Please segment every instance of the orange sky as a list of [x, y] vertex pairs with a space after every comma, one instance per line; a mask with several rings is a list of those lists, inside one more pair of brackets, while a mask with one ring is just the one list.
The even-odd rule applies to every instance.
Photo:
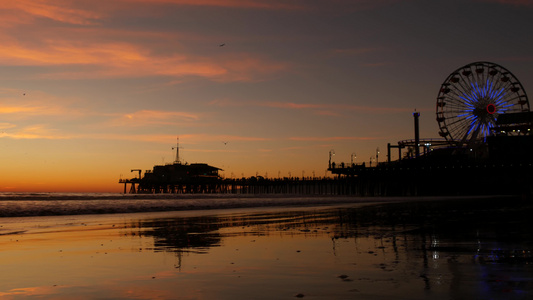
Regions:
[[435, 110], [436, 97], [441, 84], [452, 71], [473, 61], [489, 61], [502, 65], [514, 73], [528, 91], [533, 85], [533, 43], [531, 39], [533, 1], [470, 0], [457, 5], [454, 1], [390, 0], [285, 1], [215, 0], [21, 0], [0, 2], [0, 154], [0, 192], [23, 191], [49, 191], [120, 192], [119, 178], [132, 178], [131, 169], [152, 169], [153, 165], [173, 162], [175, 155], [171, 148], [180, 136], [182, 159], [190, 163], [205, 162], [223, 169], [226, 177], [255, 176], [326, 176], [329, 150], [335, 150], [335, 162], [349, 162], [353, 153], [357, 162], [369, 161], [380, 148], [379, 161], [386, 161], [386, 144], [413, 137], [413, 110], [421, 112], [421, 134], [427, 138], [438, 137]]

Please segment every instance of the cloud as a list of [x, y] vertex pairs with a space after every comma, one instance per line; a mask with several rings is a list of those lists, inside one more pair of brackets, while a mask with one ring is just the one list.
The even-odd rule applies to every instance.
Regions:
[[0, 114], [24, 114], [33, 115], [38, 114], [38, 113], [40, 109], [37, 107], [16, 106], [15, 106], [0, 106]]
[[[105, 133], [101, 133], [97, 134], [80, 134], [74, 138], [80, 138], [104, 140], [121, 140], [141, 142], [160, 143], [164, 144], [175, 143], [177, 135], [165, 134], [127, 134]], [[199, 133], [201, 134], [183, 134], [179, 135], [180, 141], [180, 145], [184, 140], [186, 144], [213, 143], [219, 143], [223, 146], [222, 142], [249, 142], [268, 141], [268, 138], [244, 136], [228, 135], [219, 135], [205, 134]]]
[[[0, 16], [3, 21], [0, 25], [0, 65], [11, 66], [40, 67], [30, 74], [33, 78], [62, 79], [141, 78], [159, 76], [178, 78], [194, 76], [220, 82], [249, 81], [260, 81], [271, 75], [287, 70], [291, 65], [260, 55], [234, 51], [205, 53], [203, 45], [214, 38], [200, 33], [150, 27], [140, 30], [135, 26], [115, 20], [113, 16], [121, 14], [119, 4], [128, 6], [128, 13], [133, 14], [154, 5], [171, 3], [188, 5], [231, 6], [247, 5], [252, 6], [272, 6], [258, 1], [206, 1], [198, 3], [194, 1], [143, 1], [125, 0], [114, 2], [95, 0], [93, 5], [86, 2], [67, 0], [21, 0], [21, 1], [0, 1]], [[62, 24], [55, 24], [45, 22], [41, 18], [52, 19]], [[154, 16], [143, 15], [143, 22], [149, 22]], [[92, 21], [99, 20], [99, 25]], [[279, 1], [279, 6], [285, 2]]]
[[224, 107], [244, 107], [248, 106], [265, 107], [296, 110], [312, 110], [318, 114], [336, 116], [339, 114], [335, 111], [341, 112], [346, 111], [362, 112], [380, 113], [390, 113], [411, 112], [412, 108], [392, 107], [382, 107], [362, 106], [345, 104], [325, 103], [298, 103], [290, 102], [268, 101], [238, 101], [227, 99], [217, 99], [210, 102], [209, 105]]
[[5, 123], [0, 123], [0, 130], [8, 129], [16, 127], [16, 125], [9, 123], [7, 123], [3, 122]]
[[9, 290], [5, 292], [0, 292], [0, 296], [3, 297], [28, 296], [34, 296], [39, 295], [37, 296], [50, 295], [56, 293], [57, 293], [57, 291], [56, 287], [48, 286], [41, 286], [37, 287], [33, 287], [19, 288]]
[[75, 8], [75, 2], [54, 0], [18, 0], [16, 1], [2, 1], [0, 4], [0, 10], [15, 11], [23, 12], [22, 17], [26, 19], [31, 18], [44, 18], [64, 23], [83, 25], [94, 24], [94, 21], [102, 17], [102, 15], [87, 9]]
[[350, 140], [348, 141], [359, 140], [372, 140], [379, 139], [376, 137], [356, 137], [343, 136], [339, 137], [292, 137], [288, 138], [289, 140], [296, 141], [311, 141], [315, 142], [320, 141], [318, 142], [335, 141], [345, 141]]
[[123, 42], [101, 42], [90, 40], [80, 41], [58, 40], [44, 40], [40, 46], [30, 45], [24, 45], [16, 41], [5, 40], [0, 46], [0, 63], [4, 65], [17, 66], [37, 66], [54, 67], [45, 70], [41, 77], [59, 79], [114, 78], [136, 78], [156, 76], [178, 77], [189, 76], [198, 76], [221, 82], [236, 81], [255, 81], [262, 80], [265, 75], [279, 73], [288, 69], [289, 64], [272, 61], [267, 58], [255, 55], [243, 53], [223, 56], [200, 56], [184, 53], [173, 53], [166, 55], [157, 55], [146, 45], [139, 45]]
[[289, 2], [281, 0], [271, 0], [267, 1], [255, 0], [126, 0], [126, 2], [135, 3], [147, 3], [152, 4], [156, 3], [163, 4], [169, 4], [193, 6], [203, 6], [222, 7], [245, 8], [259, 9], [280, 10], [301, 10], [306, 8], [304, 1], [291, 1]]
[[[111, 125], [116, 126], [131, 126], [138, 127], [154, 125], [172, 125], [177, 124], [181, 122], [192, 122], [200, 120], [200, 116], [196, 114], [186, 112], [168, 111], [142, 110], [131, 113], [120, 114], [110, 122]], [[107, 127], [110, 124], [106, 124]]]
[[12, 118], [19, 119], [23, 119], [32, 118], [38, 116], [61, 116], [66, 119], [69, 118], [74, 118], [78, 117], [83, 114], [82, 112], [67, 108], [62, 106], [54, 105], [26, 104], [28, 105], [15, 106], [17, 105], [8, 106], [10, 105], [0, 105], [0, 115], [6, 115]]
[[[163, 7], [168, 5], [187, 6], [220, 7], [240, 9], [272, 10], [324, 12], [348, 12], [373, 9], [394, 3], [401, 0], [342, 0], [324, 1], [294, 0], [290, 1], [282, 0], [271, 0], [267, 1], [257, 0], [120, 0], [116, 1], [100, 0], [87, 1], [65, 0], [19, 0], [15, 1], [0, 1], [0, 16], [3, 22], [0, 27], [9, 27], [19, 24], [31, 24], [40, 19], [49, 20], [63, 24], [86, 26], [96, 26], [128, 7], [131, 13], [136, 11], [140, 13], [145, 12], [146, 5]], [[516, 0], [508, 2], [525, 3], [531, 2]]]
[[0, 137], [6, 137], [14, 139], [46, 139], [50, 140], [69, 139], [74, 137], [70, 135], [66, 135], [58, 134], [58, 131], [53, 129], [48, 128], [48, 126], [43, 124], [38, 124], [24, 127], [19, 130], [12, 130], [9, 132], [4, 132], [0, 133]]
[[92, 114], [91, 111], [82, 110], [70, 107], [72, 103], [78, 102], [78, 99], [54, 96], [44, 92], [38, 91], [34, 91], [22, 92], [18, 90], [13, 89], [9, 90], [0, 90], [0, 115], [5, 119], [30, 119], [34, 120], [49, 117], [61, 116], [61, 120], [77, 119], [83, 116]]
[[318, 0], [314, 1], [306, 0], [293, 0], [289, 1], [283, 0], [271, 0], [267, 1], [259, 0], [124, 0], [130, 3], [168, 4], [194, 6], [200, 6], [221, 7], [245, 9], [278, 10], [307, 11], [319, 12], [330, 11], [355, 11], [372, 9], [397, 2], [402, 0], [334, 0], [328, 1]]
[[192, 143], [199, 142], [215, 142], [242, 141], [247, 142], [264, 141], [268, 141], [272, 139], [261, 137], [242, 136], [230, 135], [223, 135], [201, 134], [187, 134], [185, 135], [180, 135], [180, 139], [186, 140]]

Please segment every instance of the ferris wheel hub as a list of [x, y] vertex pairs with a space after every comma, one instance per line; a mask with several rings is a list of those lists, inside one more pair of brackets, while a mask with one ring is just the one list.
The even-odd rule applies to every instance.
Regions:
[[486, 109], [488, 113], [492, 115], [493, 114], [496, 112], [496, 106], [493, 104], [491, 103], [487, 105]]

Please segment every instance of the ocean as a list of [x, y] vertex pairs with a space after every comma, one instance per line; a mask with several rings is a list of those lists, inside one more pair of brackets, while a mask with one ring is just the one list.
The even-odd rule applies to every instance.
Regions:
[[[369, 198], [342, 196], [328, 196], [318, 195], [314, 196], [288, 195], [271, 195], [265, 194], [261, 195], [211, 194], [130, 194], [108, 193], [16, 193], [2, 192], [0, 196], [0, 217], [44, 216], [125, 213], [215, 209], [257, 207], [282, 206], [302, 206], [325, 205], [368, 202], [377, 203], [395, 201], [404, 201], [409, 198], [402, 197], [390, 198], [381, 198], [377, 197]], [[418, 199], [434, 199], [430, 197]]]
[[365, 198], [329, 196], [309, 196], [170, 195], [74, 194], [56, 193], [3, 193], [0, 202], [0, 266], [0, 299], [296, 299], [531, 299], [533, 295], [533, 221], [531, 217], [533, 206], [530, 201], [511, 197], [386, 198]]

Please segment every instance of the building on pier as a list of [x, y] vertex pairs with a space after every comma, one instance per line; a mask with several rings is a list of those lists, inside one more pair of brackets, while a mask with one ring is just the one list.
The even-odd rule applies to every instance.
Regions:
[[[118, 182], [124, 184], [124, 193], [160, 193], [192, 192], [205, 191], [209, 191], [214, 183], [218, 182], [220, 176], [218, 172], [222, 169], [203, 163], [182, 163], [179, 154], [179, 138], [176, 147], [171, 148], [176, 150], [176, 158], [173, 164], [159, 165], [154, 166], [152, 170], [146, 170], [143, 177], [141, 169], [133, 169], [132, 172], [138, 172], [138, 177], [130, 179], [122, 179]], [[128, 191], [128, 185], [130, 186]]]

